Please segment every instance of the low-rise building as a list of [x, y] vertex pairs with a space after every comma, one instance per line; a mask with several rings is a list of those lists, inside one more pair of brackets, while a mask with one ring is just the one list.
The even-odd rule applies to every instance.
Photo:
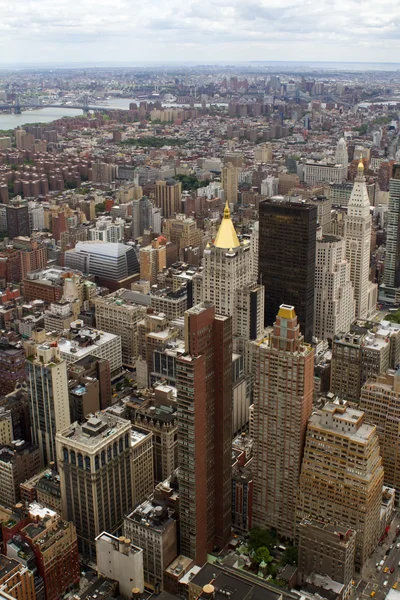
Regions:
[[143, 551], [140, 547], [136, 546], [128, 539], [122, 536], [118, 538], [108, 533], [102, 532], [96, 539], [96, 556], [98, 573], [111, 579], [118, 581], [119, 585], [119, 593], [123, 598], [128, 599], [134, 598], [133, 594], [135, 590], [142, 593], [144, 588], [143, 565]]
[[0, 447], [0, 503], [4, 506], [13, 507], [20, 499], [20, 484], [24, 482], [33, 473], [37, 473], [40, 468], [40, 454], [38, 448], [30, 444], [23, 441], [16, 441], [10, 446], [4, 446]]
[[151, 501], [145, 501], [126, 517], [124, 523], [124, 534], [128, 537], [143, 550], [144, 581], [147, 588], [157, 591], [163, 588], [164, 569], [178, 556], [177, 522], [172, 519], [166, 506], [157, 504]]

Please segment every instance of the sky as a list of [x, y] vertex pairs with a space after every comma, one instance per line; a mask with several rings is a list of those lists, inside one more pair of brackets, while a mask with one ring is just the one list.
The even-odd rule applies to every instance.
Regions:
[[375, 2], [344, 0], [0, 0], [0, 64], [37, 63], [83, 63], [169, 61], [194, 61], [200, 63], [227, 61], [275, 60], [322, 61], [400, 62], [400, 0], [381, 0]]

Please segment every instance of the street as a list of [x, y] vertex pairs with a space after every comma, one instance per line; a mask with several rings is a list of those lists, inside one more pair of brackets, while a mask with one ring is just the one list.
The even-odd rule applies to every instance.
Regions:
[[[400, 569], [398, 565], [400, 561], [400, 548], [396, 549], [396, 544], [400, 543], [400, 534], [395, 541], [396, 528], [400, 523], [399, 515], [397, 513], [391, 525], [388, 535], [385, 539], [382, 546], [378, 546], [374, 553], [364, 566], [361, 580], [356, 580], [352, 595], [352, 599], [357, 600], [365, 600], [371, 597], [371, 593], [375, 592], [374, 600], [383, 600], [393, 586], [400, 578]], [[384, 563], [380, 572], [378, 572], [376, 566], [383, 558]], [[386, 557], [385, 555], [389, 548], [393, 543], [393, 548]], [[394, 568], [394, 572], [390, 574], [390, 568]], [[386, 586], [383, 585], [386, 580], [388, 582]], [[389, 569], [385, 574], [385, 568]], [[399, 584], [399, 593], [400, 591], [400, 582]]]

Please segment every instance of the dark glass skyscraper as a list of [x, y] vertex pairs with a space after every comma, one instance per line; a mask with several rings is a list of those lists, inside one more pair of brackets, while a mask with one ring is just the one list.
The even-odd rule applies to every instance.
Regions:
[[267, 200], [259, 204], [260, 227], [259, 242], [259, 271], [262, 283], [265, 287], [265, 326], [273, 325], [281, 304], [293, 305], [297, 315], [300, 328], [306, 341], [311, 341], [313, 332], [314, 289], [317, 216], [317, 207], [301, 202]]

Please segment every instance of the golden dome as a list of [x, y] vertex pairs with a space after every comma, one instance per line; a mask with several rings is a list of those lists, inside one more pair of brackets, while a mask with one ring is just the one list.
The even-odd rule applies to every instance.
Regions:
[[230, 216], [230, 211], [227, 201], [224, 210], [224, 215], [219, 228], [217, 235], [215, 239], [214, 246], [223, 249], [231, 249], [239, 247], [240, 243]]
[[358, 169], [363, 170], [364, 170], [364, 165], [362, 160], [361, 159], [358, 165]]

